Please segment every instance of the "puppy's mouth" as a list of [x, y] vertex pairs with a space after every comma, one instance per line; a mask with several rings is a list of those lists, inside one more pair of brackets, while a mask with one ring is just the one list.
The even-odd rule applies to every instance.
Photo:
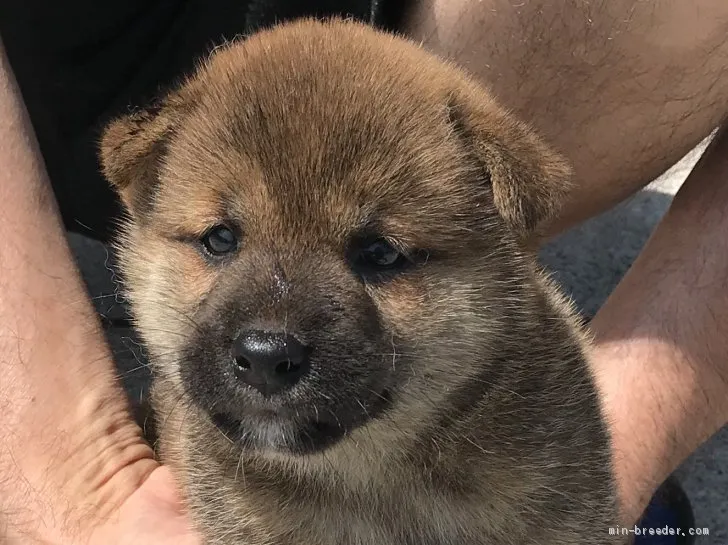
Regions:
[[291, 416], [276, 412], [240, 417], [224, 412], [216, 412], [211, 415], [212, 422], [228, 440], [237, 444], [243, 449], [249, 449], [301, 455], [311, 454], [324, 450], [345, 439], [350, 432], [380, 415], [389, 408], [392, 402], [392, 396], [389, 390], [384, 390], [377, 398], [377, 402], [369, 407], [361, 406], [361, 413], [337, 416], [334, 412], [324, 418], [319, 414], [306, 417], [301, 415]]

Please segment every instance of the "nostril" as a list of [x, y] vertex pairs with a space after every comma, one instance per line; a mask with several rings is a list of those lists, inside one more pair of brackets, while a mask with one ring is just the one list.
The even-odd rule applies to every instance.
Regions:
[[234, 360], [236, 366], [242, 370], [246, 370], [250, 369], [250, 364], [248, 360], [242, 357], [235, 357]]

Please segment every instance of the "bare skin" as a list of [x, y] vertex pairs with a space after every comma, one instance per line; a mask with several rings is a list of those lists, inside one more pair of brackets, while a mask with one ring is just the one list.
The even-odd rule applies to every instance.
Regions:
[[197, 542], [181, 514], [170, 474], [155, 462], [150, 447], [144, 443], [138, 426], [131, 420], [124, 393], [117, 382], [114, 365], [71, 255], [31, 128], [0, 42], [0, 226], [0, 409], [0, 540], [4, 544], [133, 544], [137, 543], [191, 545]]
[[[0, 56], [0, 301], [0, 372], [3, 376], [0, 395], [0, 530], [5, 543], [104, 543], [197, 544], [181, 512], [169, 474], [157, 465], [133, 422], [66, 243], [37, 146], [4, 56]], [[409, 14], [405, 31], [428, 47], [463, 64], [493, 88], [505, 103], [532, 123], [575, 164], [578, 186], [571, 203], [553, 229], [555, 233], [603, 210], [639, 189], [705, 137], [727, 114], [728, 86], [721, 77], [728, 66], [728, 6], [721, 0], [697, 2], [520, 2], [516, 4], [499, 0], [424, 0]], [[726, 363], [728, 328], [725, 282], [728, 250], [728, 163], [728, 145], [724, 137], [686, 184], [639, 260], [593, 322], [597, 340], [593, 360], [612, 427], [626, 523], [634, 522], [657, 484], [687, 455], [728, 420]]]
[[526, 119], [553, 145], [569, 158], [575, 170], [577, 185], [569, 205], [551, 230], [557, 233], [607, 209], [650, 182], [706, 137], [725, 118], [728, 99], [728, 5], [721, 0], [645, 2], [614, 0], [609, 2], [485, 0], [422, 0], [412, 9], [405, 27], [406, 33], [429, 48], [468, 69], [495, 92], [502, 102]]
[[628, 273], [592, 322], [597, 338], [593, 359], [605, 405], [612, 421], [616, 463], [627, 520], [636, 518], [657, 486], [696, 448], [721, 428], [728, 420], [728, 255], [728, 132], [723, 131], [682, 187], [663, 220]]
[[[574, 164], [577, 185], [570, 204], [550, 229], [555, 234], [605, 210], [643, 187], [682, 157], [726, 118], [728, 99], [728, 4], [721, 0], [686, 2], [636, 2], [632, 1], [588, 2], [425, 0], [409, 13], [407, 32], [429, 48], [468, 68], [495, 91], [504, 103], [530, 122]], [[591, 323], [596, 339], [592, 360], [612, 428], [616, 465], [626, 525], [635, 522], [658, 485], [695, 449], [728, 421], [728, 197], [728, 136], [721, 137], [695, 169], [632, 269]]]

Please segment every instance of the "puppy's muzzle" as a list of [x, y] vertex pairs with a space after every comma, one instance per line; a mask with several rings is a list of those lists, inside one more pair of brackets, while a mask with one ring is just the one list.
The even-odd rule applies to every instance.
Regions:
[[267, 397], [280, 393], [292, 387], [309, 372], [310, 367], [309, 356], [310, 348], [301, 343], [295, 336], [281, 332], [270, 332], [255, 330], [243, 331], [235, 340], [232, 349], [232, 360], [234, 373], [238, 380]]

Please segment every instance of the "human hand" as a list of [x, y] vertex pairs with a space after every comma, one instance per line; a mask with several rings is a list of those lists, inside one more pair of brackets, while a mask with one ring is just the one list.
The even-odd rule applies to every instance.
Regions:
[[140, 544], [151, 545], [200, 545], [202, 541], [195, 531], [191, 530], [191, 522], [184, 511], [171, 471], [165, 466], [158, 466], [141, 485], [121, 506], [116, 514], [109, 517], [108, 522], [92, 533], [91, 545], [136, 545]]

